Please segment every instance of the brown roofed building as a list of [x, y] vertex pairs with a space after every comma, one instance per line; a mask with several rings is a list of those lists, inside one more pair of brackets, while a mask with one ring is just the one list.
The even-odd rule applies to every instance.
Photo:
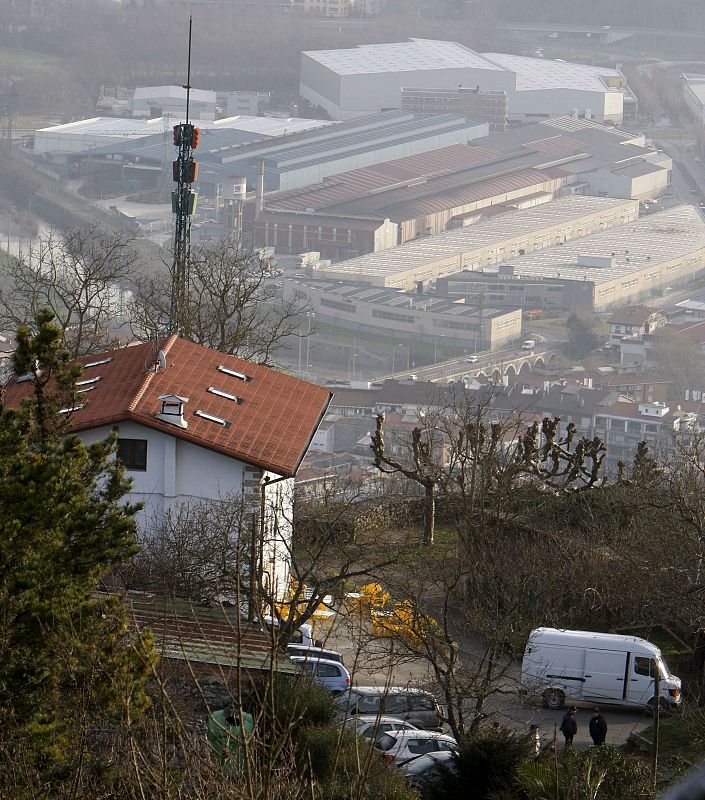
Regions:
[[[329, 390], [174, 336], [155, 344], [145, 343], [79, 359], [84, 371], [77, 383], [78, 395], [74, 406], [61, 411], [70, 415], [71, 429], [87, 444], [104, 439], [112, 432], [118, 433], [118, 455], [133, 483], [127, 500], [144, 504], [137, 523], [148, 532], [173, 508], [187, 502], [217, 502], [231, 498], [251, 506], [258, 513], [263, 501], [269, 510], [271, 530], [265, 541], [265, 567], [281, 593], [288, 587], [288, 560], [291, 532], [293, 479], [331, 400]], [[16, 406], [31, 390], [31, 382], [12, 379], [6, 387], [5, 403]]]

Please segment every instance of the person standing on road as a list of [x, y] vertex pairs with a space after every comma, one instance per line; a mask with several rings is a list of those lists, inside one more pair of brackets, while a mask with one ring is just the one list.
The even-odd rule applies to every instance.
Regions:
[[572, 747], [573, 739], [577, 732], [576, 707], [571, 707], [564, 716], [559, 730], [564, 734], [566, 748]]
[[605, 742], [607, 731], [607, 724], [605, 719], [598, 708], [594, 708], [594, 712], [589, 724], [589, 732], [595, 746], [602, 746]]

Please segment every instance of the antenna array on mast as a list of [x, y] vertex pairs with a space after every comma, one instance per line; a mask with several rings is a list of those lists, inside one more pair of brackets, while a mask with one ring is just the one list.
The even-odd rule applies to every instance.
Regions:
[[172, 210], [175, 215], [175, 224], [169, 333], [183, 333], [188, 326], [186, 308], [188, 303], [190, 252], [191, 215], [195, 212], [198, 194], [192, 189], [192, 183], [197, 180], [198, 165], [193, 156], [193, 150], [197, 148], [200, 140], [200, 130], [189, 122], [191, 77], [192, 17], [189, 22], [187, 83], [183, 86], [186, 90], [186, 109], [185, 122], [175, 125], [173, 129], [174, 145], [178, 147], [177, 160], [173, 162], [173, 180], [177, 183], [176, 190], [172, 192]]

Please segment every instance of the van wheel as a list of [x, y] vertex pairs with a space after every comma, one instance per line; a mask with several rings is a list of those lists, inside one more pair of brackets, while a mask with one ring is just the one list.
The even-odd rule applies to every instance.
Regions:
[[544, 692], [543, 697], [545, 707], [549, 709], [556, 710], [560, 709], [564, 706], [565, 696], [561, 690], [552, 689]]

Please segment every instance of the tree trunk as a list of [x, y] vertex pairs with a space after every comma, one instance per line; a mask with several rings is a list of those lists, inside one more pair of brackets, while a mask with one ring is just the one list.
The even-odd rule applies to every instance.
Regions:
[[425, 484], [424, 521], [423, 545], [432, 545], [434, 542], [435, 518], [435, 504], [436, 500], [435, 495], [435, 481], [427, 481]]

